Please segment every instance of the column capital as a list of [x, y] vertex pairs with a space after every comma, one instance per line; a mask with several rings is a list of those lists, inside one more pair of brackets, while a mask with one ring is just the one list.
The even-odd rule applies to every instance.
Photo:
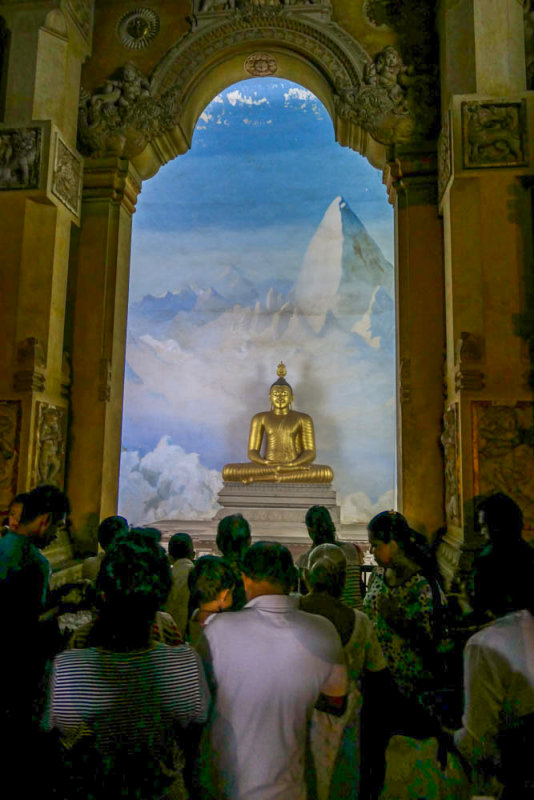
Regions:
[[388, 160], [383, 171], [383, 182], [386, 186], [390, 203], [398, 202], [401, 208], [413, 205], [437, 205], [437, 151], [436, 142], [423, 142], [417, 149], [404, 147], [396, 147], [391, 149], [388, 155]]
[[123, 205], [130, 214], [134, 214], [138, 195], [141, 190], [142, 181], [136, 169], [128, 159], [116, 157], [97, 159], [85, 159], [84, 170], [83, 203], [98, 203], [105, 201], [115, 204]]

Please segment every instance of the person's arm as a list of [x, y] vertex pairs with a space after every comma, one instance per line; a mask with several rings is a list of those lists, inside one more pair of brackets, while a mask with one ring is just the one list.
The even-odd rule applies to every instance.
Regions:
[[316, 454], [315, 440], [313, 422], [310, 416], [303, 414], [300, 420], [300, 431], [302, 443], [302, 450], [296, 458], [292, 459], [286, 467], [290, 468], [299, 467], [304, 467], [311, 464], [315, 460]]
[[346, 708], [348, 685], [348, 674], [346, 664], [334, 664], [327, 679], [321, 688], [320, 694], [315, 707], [318, 710], [338, 716], [342, 716]]
[[464, 712], [462, 720], [463, 727], [454, 734], [455, 742], [462, 755], [468, 760], [474, 762], [494, 757], [497, 752], [495, 741], [495, 735], [498, 729], [500, 713], [502, 709], [504, 698], [504, 690], [503, 679], [506, 665], [496, 653], [482, 644], [468, 642], [464, 654]]
[[264, 426], [263, 413], [258, 413], [252, 418], [250, 427], [248, 447], [248, 457], [250, 461], [262, 465], [268, 464], [265, 458], [262, 457], [260, 453], [264, 432]]

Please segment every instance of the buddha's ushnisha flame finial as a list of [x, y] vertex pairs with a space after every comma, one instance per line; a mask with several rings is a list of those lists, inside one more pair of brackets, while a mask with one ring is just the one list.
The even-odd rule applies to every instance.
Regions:
[[283, 362], [281, 361], [280, 361], [277, 367], [276, 373], [279, 378], [283, 378], [287, 375], [287, 370]]

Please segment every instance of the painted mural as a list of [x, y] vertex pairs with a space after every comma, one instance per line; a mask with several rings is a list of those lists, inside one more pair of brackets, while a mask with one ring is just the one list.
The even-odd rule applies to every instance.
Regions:
[[268, 393], [278, 362], [284, 360], [295, 395], [294, 407], [314, 417], [318, 462], [332, 465], [344, 522], [367, 521], [374, 512], [394, 505], [395, 459], [394, 304], [392, 255], [394, 218], [378, 171], [359, 155], [335, 143], [331, 118], [315, 96], [296, 84], [272, 78], [243, 81], [217, 95], [199, 118], [190, 151], [174, 161], [144, 185], [134, 220], [119, 508], [132, 524], [174, 518], [183, 520], [209, 518], [216, 512], [222, 465], [246, 460], [249, 423], [253, 413], [268, 408]]

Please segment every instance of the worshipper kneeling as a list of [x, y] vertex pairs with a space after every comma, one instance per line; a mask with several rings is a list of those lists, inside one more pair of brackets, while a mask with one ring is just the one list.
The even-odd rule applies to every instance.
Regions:
[[60, 756], [64, 781], [59, 797], [89, 800], [124, 797], [141, 800], [184, 798], [186, 794], [182, 778], [183, 751], [179, 740], [193, 737], [196, 725], [206, 721], [209, 696], [201, 662], [195, 651], [187, 645], [172, 647], [162, 643], [151, 644], [151, 630], [156, 612], [168, 593], [171, 583], [170, 568], [166, 553], [155, 538], [134, 530], [130, 533], [117, 535], [105, 556], [99, 572], [97, 587], [102, 600], [96, 633], [99, 646], [67, 651], [57, 656], [53, 663], [45, 728], [57, 732], [62, 750]]

